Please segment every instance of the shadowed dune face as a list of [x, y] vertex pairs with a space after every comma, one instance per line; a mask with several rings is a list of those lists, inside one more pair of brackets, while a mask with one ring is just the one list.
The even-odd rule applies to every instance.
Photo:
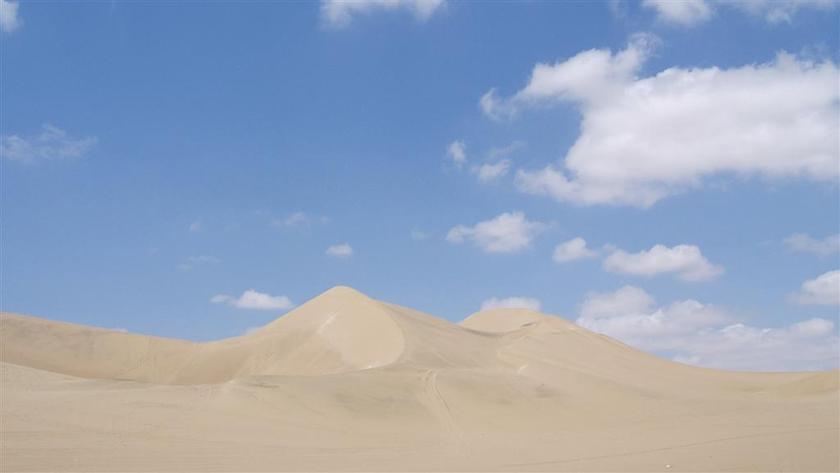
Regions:
[[[318, 375], [373, 368], [393, 363], [402, 355], [405, 345], [403, 333], [390, 312], [380, 303], [350, 288], [339, 286], [328, 291], [252, 334], [239, 339], [239, 344], [259, 346], [259, 356], [252, 358], [247, 368], [237, 374]], [[223, 346], [231, 342], [223, 341], [214, 345]]]
[[348, 287], [335, 287], [249, 335], [205, 343], [149, 337], [5, 313], [0, 316], [0, 453], [2, 470], [330, 470], [352, 468], [371, 470], [492, 470], [655, 471], [673, 463], [683, 469], [834, 471], [840, 467], [838, 456], [838, 371], [811, 373], [741, 373], [696, 368], [655, 357], [559, 318], [528, 310], [500, 309], [475, 313], [458, 325], [405, 307], [374, 300]]

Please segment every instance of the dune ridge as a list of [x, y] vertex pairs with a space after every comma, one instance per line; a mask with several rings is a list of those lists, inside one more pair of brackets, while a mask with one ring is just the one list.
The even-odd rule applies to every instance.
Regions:
[[7, 313], [0, 314], [0, 471], [47, 470], [238, 470], [423, 470], [638, 471], [739, 470], [836, 471], [838, 467], [838, 371], [795, 373], [743, 373], [697, 368], [652, 356], [558, 317], [522, 309], [480, 311], [455, 324], [409, 308], [375, 300], [349, 287], [335, 287], [248, 335], [202, 343], [137, 335]]

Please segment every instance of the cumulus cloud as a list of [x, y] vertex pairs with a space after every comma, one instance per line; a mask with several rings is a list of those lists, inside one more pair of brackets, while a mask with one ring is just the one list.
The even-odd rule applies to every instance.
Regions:
[[264, 293], [257, 292], [253, 289], [247, 289], [240, 297], [236, 297], [225, 294], [219, 294], [212, 297], [209, 301], [215, 304], [225, 304], [232, 307], [240, 309], [267, 310], [285, 310], [293, 307], [293, 304], [287, 296], [274, 296]]
[[544, 224], [534, 221], [529, 221], [522, 212], [510, 212], [501, 214], [490, 220], [480, 222], [473, 226], [458, 225], [450, 230], [445, 239], [451, 243], [459, 244], [468, 240], [486, 252], [495, 253], [514, 253], [529, 247], [539, 231], [544, 228]]
[[461, 167], [465, 164], [467, 160], [466, 151], [466, 144], [460, 140], [456, 140], [449, 144], [447, 148], [447, 155], [457, 167]]
[[527, 85], [508, 99], [491, 90], [479, 101], [485, 113], [495, 119], [511, 118], [530, 108], [570, 102], [582, 113], [581, 132], [561, 163], [516, 172], [516, 184], [520, 191], [583, 205], [603, 204], [647, 207], [670, 195], [702, 187], [709, 178], [726, 177], [798, 178], [834, 184], [840, 174], [837, 151], [840, 91], [837, 86], [838, 68], [833, 61], [813, 62], [781, 51], [771, 62], [731, 68], [670, 68], [653, 75], [639, 78], [640, 69], [659, 42], [649, 34], [634, 35], [625, 49], [616, 53], [603, 49], [588, 50], [555, 64], [536, 64]]
[[557, 245], [553, 252], [553, 260], [558, 263], [562, 263], [591, 258], [597, 256], [597, 252], [588, 248], [585, 240], [581, 237], [577, 237]]
[[480, 182], [486, 183], [494, 181], [504, 176], [508, 173], [511, 164], [510, 160], [505, 159], [494, 163], [487, 163], [473, 167], [473, 172]]
[[45, 124], [39, 133], [31, 136], [21, 136], [14, 134], [0, 136], [0, 158], [22, 163], [34, 163], [53, 160], [80, 158], [86, 155], [96, 144], [98, 140], [94, 137], [76, 138], [71, 137], [67, 132], [53, 125]]
[[481, 311], [485, 310], [507, 308], [519, 308], [539, 311], [541, 307], [541, 303], [538, 299], [526, 297], [520, 297], [496, 298], [494, 297], [483, 301], [481, 305]]
[[832, 321], [816, 318], [803, 321], [781, 328], [767, 328], [751, 326], [735, 320], [733, 316], [722, 309], [692, 300], [677, 301], [665, 307], [657, 307], [653, 298], [642, 289], [632, 286], [626, 286], [612, 293], [591, 293], [584, 300], [577, 323], [586, 328], [621, 340], [637, 348], [673, 358], [678, 361], [713, 368], [751, 370], [806, 370], [829, 369], [837, 367], [840, 342]]
[[672, 351], [678, 353], [673, 357], [675, 361], [707, 367], [723, 369], [770, 371], [791, 371], [836, 369], [838, 365], [838, 351], [840, 347], [833, 322], [827, 319], [815, 318], [785, 326], [775, 328], [757, 327], [739, 323], [700, 332], [693, 336], [686, 336], [672, 343], [679, 345]]
[[702, 304], [694, 300], [686, 300], [675, 302], [668, 307], [654, 308], [654, 299], [642, 289], [632, 286], [625, 286], [613, 293], [590, 293], [582, 304], [578, 323], [593, 330], [611, 334], [623, 340], [631, 340], [636, 344], [644, 341], [647, 347], [660, 349], [666, 347], [654, 345], [658, 343], [671, 343], [666, 340], [647, 340], [651, 337], [680, 335], [689, 333], [705, 327], [714, 326], [729, 321], [728, 317], [719, 309]]
[[793, 296], [794, 300], [801, 304], [812, 305], [840, 305], [840, 270], [834, 270], [825, 273], [813, 279], [807, 280], [802, 283], [800, 291]]
[[821, 256], [828, 256], [835, 253], [840, 252], [840, 234], [836, 234], [828, 236], [820, 240], [813, 238], [806, 234], [798, 233], [785, 239], [785, 243], [792, 251], [811, 253]]
[[592, 320], [600, 318], [615, 317], [625, 314], [640, 313], [647, 311], [654, 303], [654, 299], [644, 290], [634, 286], [625, 286], [612, 293], [592, 293], [588, 294], [581, 308], [580, 314], [581, 318], [588, 320]]
[[0, 0], [0, 29], [5, 33], [11, 33], [17, 30], [22, 24], [18, 14], [19, 4], [17, 1], [7, 0]]
[[445, 0], [355, 0], [351, 1], [345, 0], [321, 0], [321, 16], [327, 25], [336, 28], [347, 26], [358, 15], [371, 13], [375, 11], [382, 11], [405, 10], [409, 11], [420, 21], [426, 21], [445, 4]]
[[351, 257], [354, 253], [353, 248], [347, 243], [342, 243], [329, 246], [325, 252], [326, 255], [337, 258], [347, 258]]
[[675, 274], [681, 279], [687, 281], [703, 281], [712, 279], [723, 273], [724, 269], [709, 262], [697, 246], [682, 244], [670, 248], [658, 243], [649, 250], [645, 250], [635, 253], [628, 253], [620, 249], [614, 249], [605, 259], [603, 263], [604, 269], [610, 272], [648, 277], [664, 274]]
[[693, 26], [709, 19], [712, 15], [712, 9], [706, 0], [682, 0], [678, 1], [668, 0], [645, 0], [641, 3], [644, 7], [651, 8], [656, 10], [659, 18], [663, 21], [684, 26]]

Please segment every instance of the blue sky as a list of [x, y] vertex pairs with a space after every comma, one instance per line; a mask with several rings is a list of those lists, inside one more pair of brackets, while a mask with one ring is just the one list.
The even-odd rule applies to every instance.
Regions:
[[491, 3], [426, 1], [293, 3], [1, 2], [0, 15], [2, 174], [2, 310], [163, 336], [205, 340], [237, 335], [338, 284], [456, 321], [488, 304], [536, 306], [651, 351], [694, 364], [750, 369], [816, 369], [838, 365], [838, 230], [840, 223], [837, 66], [839, 10], [833, 2], [578, 2]]

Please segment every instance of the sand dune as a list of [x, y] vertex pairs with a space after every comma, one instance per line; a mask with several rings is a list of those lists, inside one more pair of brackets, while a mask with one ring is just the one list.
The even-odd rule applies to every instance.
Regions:
[[115, 471], [444, 470], [563, 471], [837, 471], [840, 437], [838, 371], [815, 373], [739, 373], [696, 368], [660, 359], [556, 317], [525, 310], [504, 309], [475, 313], [458, 325], [408, 308], [374, 300], [350, 288], [336, 287], [249, 335], [211, 342], [197, 343], [129, 334], [5, 313], [0, 316], [0, 364], [0, 470]]

